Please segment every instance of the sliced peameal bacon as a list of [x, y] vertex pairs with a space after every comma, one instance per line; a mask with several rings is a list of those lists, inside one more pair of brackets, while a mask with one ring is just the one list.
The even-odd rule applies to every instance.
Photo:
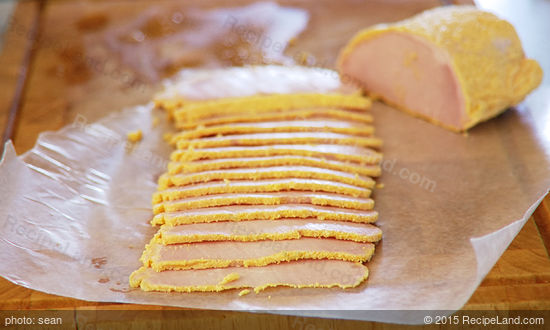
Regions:
[[218, 194], [235, 193], [261, 193], [287, 191], [298, 191], [319, 192], [336, 193], [354, 197], [360, 197], [367, 198], [372, 194], [370, 189], [354, 186], [343, 183], [324, 180], [308, 179], [299, 179], [287, 178], [285, 179], [259, 180], [249, 180], [217, 181], [190, 185], [182, 187], [171, 187], [154, 193], [152, 203], [157, 204], [163, 201], [176, 200], [188, 197], [194, 197]]
[[308, 119], [323, 120], [338, 120], [368, 125], [373, 122], [372, 116], [368, 111], [361, 112], [339, 108], [308, 108], [304, 109], [288, 109], [283, 112], [279, 111], [259, 113], [251, 111], [235, 114], [234, 113], [226, 114], [221, 113], [211, 118], [198, 119], [192, 122], [175, 122], [176, 127], [180, 129], [194, 129], [198, 127], [206, 127], [215, 125], [219, 125], [239, 123], [255, 123], [269, 121], [302, 120]]
[[215, 181], [252, 180], [275, 179], [284, 179], [291, 178], [324, 180], [344, 183], [350, 185], [370, 189], [374, 187], [375, 182], [371, 177], [341, 171], [304, 166], [278, 166], [274, 167], [267, 167], [255, 169], [246, 168], [242, 169], [229, 169], [186, 174], [166, 175], [162, 175], [159, 179], [159, 189], [164, 189], [174, 186], [185, 186], [193, 184], [210, 182]]
[[143, 291], [182, 292], [217, 292], [230, 289], [252, 289], [257, 293], [271, 287], [282, 286], [296, 288], [322, 288], [339, 287], [344, 289], [355, 287], [362, 283], [368, 276], [368, 268], [362, 264], [338, 260], [301, 260], [298, 261], [267, 265], [263, 267], [235, 267], [195, 270], [176, 270], [157, 272], [150, 268], [142, 267], [130, 275], [130, 283], [131, 287], [140, 287]]
[[218, 147], [241, 146], [261, 146], [287, 144], [327, 144], [357, 146], [368, 148], [380, 148], [382, 144], [381, 139], [374, 137], [360, 137], [351, 135], [326, 132], [321, 133], [315, 132], [299, 132], [295, 133], [268, 133], [244, 134], [196, 139], [192, 140], [182, 139], [178, 136], [174, 137], [173, 142], [176, 143], [178, 149], [198, 149]]
[[222, 147], [187, 150], [177, 150], [173, 152], [170, 157], [172, 161], [191, 161], [209, 159], [214, 159], [244, 157], [260, 157], [290, 155], [296, 156], [317, 157], [321, 159], [335, 160], [354, 163], [362, 165], [369, 164], [378, 164], [382, 159], [382, 154], [372, 149], [356, 146], [321, 144], [312, 145], [310, 144], [296, 144], [259, 146], [237, 147]]
[[374, 206], [374, 201], [369, 198], [360, 198], [331, 193], [319, 193], [296, 191], [284, 191], [286, 192], [264, 193], [249, 193], [245, 194], [241, 193], [234, 193], [185, 198], [172, 201], [167, 201], [155, 204], [153, 208], [154, 215], [164, 212], [171, 212], [202, 208], [235, 205], [273, 205], [296, 204], [305, 204], [336, 207], [363, 210], [371, 210]]
[[257, 65], [258, 66], [230, 67], [214, 69], [182, 70], [171, 80], [164, 85], [164, 90], [154, 96], [154, 102], [160, 107], [169, 111], [200, 101], [226, 99], [236, 99], [258, 95], [297, 94], [316, 93], [320, 95], [335, 93], [346, 95], [356, 94], [360, 91], [354, 86], [341, 83], [336, 72], [326, 69], [301, 66]]
[[304, 120], [282, 121], [269, 121], [250, 123], [238, 123], [226, 125], [218, 125], [207, 127], [202, 127], [191, 130], [184, 131], [176, 135], [178, 139], [194, 139], [222, 135], [224, 136], [229, 135], [259, 133], [292, 132], [328, 132], [352, 135], [357, 136], [372, 136], [375, 128], [371, 125], [358, 124], [353, 122], [330, 120]]
[[376, 177], [381, 174], [381, 169], [380, 165], [365, 165], [361, 166], [348, 162], [323, 159], [314, 157], [298, 156], [266, 156], [268, 157], [231, 158], [207, 160], [203, 160], [188, 162], [170, 162], [168, 165], [168, 174], [193, 173], [208, 171], [237, 168], [260, 168], [276, 166], [305, 166], [329, 169], [365, 176]]
[[330, 108], [335, 107], [349, 109], [356, 109], [361, 112], [370, 107], [371, 103], [370, 99], [365, 98], [360, 95], [354, 94], [351, 95], [307, 93], [308, 94], [287, 94], [259, 95], [240, 98], [233, 98], [194, 102], [188, 104], [183, 107], [177, 108], [173, 113], [176, 122], [193, 122], [202, 119], [215, 117], [221, 114], [241, 114], [249, 112], [257, 113], [262, 113], [278, 111], [282, 112], [291, 109], [321, 107], [325, 107]]
[[155, 215], [151, 223], [154, 225], [163, 225], [161, 224], [175, 225], [191, 223], [203, 223], [223, 221], [241, 221], [261, 219], [271, 220], [275, 220], [287, 218], [316, 218], [320, 220], [325, 220], [348, 221], [362, 223], [372, 223], [376, 221], [378, 217], [378, 212], [371, 210], [366, 211], [323, 206], [295, 204], [287, 204], [285, 205], [255, 205], [251, 206], [245, 205], [236, 205], [206, 208], [174, 212], [166, 212]]
[[195, 269], [237, 267], [258, 267], [280, 262], [304, 259], [325, 259], [342, 260], [356, 262], [368, 262], [374, 253], [374, 243], [364, 243], [326, 238], [302, 238], [287, 240], [242, 242], [234, 241], [203, 242], [166, 245], [159, 244], [154, 241], [147, 245], [141, 259], [145, 267], [150, 267], [156, 271], [184, 269]]
[[333, 238], [358, 242], [378, 242], [382, 236], [382, 231], [376, 226], [369, 224], [324, 220], [312, 218], [305, 219], [281, 219], [276, 221], [268, 220], [254, 220], [238, 222], [199, 223], [171, 226], [163, 225], [155, 236], [155, 240], [161, 244], [168, 244], [187, 243], [207, 241], [247, 241], [270, 240], [297, 239], [304, 237], [316, 237]]
[[369, 270], [360, 263], [369, 261], [383, 232], [373, 224], [378, 218], [371, 195], [376, 183], [373, 178], [381, 174], [381, 140], [375, 137], [369, 99], [360, 95], [355, 88], [347, 88], [335, 78], [320, 77], [315, 71], [302, 68], [259, 67], [255, 68], [235, 68], [191, 76], [168, 88], [154, 101], [168, 112], [177, 129], [185, 129], [172, 136], [171, 141], [178, 149], [171, 154], [167, 172], [159, 177], [158, 190], [153, 196], [154, 225], [162, 226], [146, 247], [142, 257], [143, 267], [131, 274], [130, 285], [148, 291], [220, 291], [235, 288], [252, 288], [257, 292], [269, 287], [355, 287], [367, 278]]

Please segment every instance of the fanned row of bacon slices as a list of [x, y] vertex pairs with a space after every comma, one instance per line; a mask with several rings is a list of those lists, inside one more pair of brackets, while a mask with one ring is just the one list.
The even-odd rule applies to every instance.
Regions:
[[153, 196], [153, 224], [160, 227], [140, 258], [144, 265], [130, 276], [130, 285], [146, 291], [184, 292], [241, 289], [241, 295], [271, 287], [332, 287], [349, 288], [359, 286], [368, 276], [366, 264], [374, 254], [375, 244], [382, 236], [381, 230], [373, 224], [378, 218], [371, 195], [376, 183], [373, 178], [381, 174], [381, 140], [374, 137], [373, 118], [369, 111], [370, 100], [354, 92], [311, 88], [293, 93], [263, 93], [196, 101], [175, 97], [157, 99], [157, 104], [170, 113], [179, 132], [171, 138], [176, 147], [167, 170], [159, 179], [158, 191]]

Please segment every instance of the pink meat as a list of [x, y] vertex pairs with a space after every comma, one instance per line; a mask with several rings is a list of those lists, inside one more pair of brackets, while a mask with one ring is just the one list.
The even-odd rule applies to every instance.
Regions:
[[461, 127], [466, 120], [464, 110], [464, 100], [461, 93], [459, 83], [452, 69], [449, 57], [444, 50], [438, 48], [422, 38], [409, 33], [393, 32], [388, 32], [364, 41], [353, 50], [340, 66], [344, 75], [357, 81], [370, 93], [380, 96], [390, 104], [396, 104], [403, 108], [451, 127]]

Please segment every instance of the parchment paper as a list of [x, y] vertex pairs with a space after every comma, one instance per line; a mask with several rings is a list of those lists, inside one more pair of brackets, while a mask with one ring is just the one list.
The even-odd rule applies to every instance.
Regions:
[[[0, 275], [16, 284], [54, 294], [94, 301], [158, 304], [210, 309], [265, 310], [281, 313], [408, 323], [423, 322], [407, 310], [455, 310], [461, 308], [531, 214], [550, 186], [550, 87], [541, 87], [521, 106], [471, 130], [468, 136], [452, 133], [378, 103], [373, 105], [377, 135], [384, 139], [383, 188], [375, 192], [376, 209], [381, 213], [378, 223], [385, 235], [369, 265], [370, 276], [367, 282], [355, 289], [272, 289], [240, 298], [236, 292], [179, 294], [149, 293], [128, 289], [128, 275], [140, 265], [138, 259], [144, 247], [156, 230], [149, 225], [151, 194], [156, 190], [156, 178], [164, 171], [170, 150], [162, 140], [162, 134], [170, 129], [164, 118], [158, 126], [152, 127], [153, 117], [164, 117], [163, 113], [147, 105], [115, 113], [95, 123], [88, 123], [85, 117], [77, 117], [74, 123], [58, 131], [43, 133], [33, 149], [18, 158], [9, 142], [0, 167]], [[187, 81], [180, 93], [196, 97], [210, 75], [202, 71], [189, 71], [181, 76]], [[334, 86], [335, 75], [312, 67], [315, 84], [299, 83], [303, 90]], [[126, 142], [126, 132], [142, 128], [145, 138], [135, 146]], [[388, 314], [376, 314], [371, 310], [406, 310]]]

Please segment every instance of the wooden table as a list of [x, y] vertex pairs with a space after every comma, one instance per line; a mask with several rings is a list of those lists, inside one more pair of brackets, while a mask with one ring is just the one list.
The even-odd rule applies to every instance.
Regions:
[[[141, 1], [136, 2], [123, 0], [115, 2], [96, 1], [92, 4], [86, 2], [48, 1], [41, 3], [34, 1], [20, 1], [14, 15], [14, 20], [5, 36], [3, 50], [0, 56], [0, 132], [12, 138], [19, 154], [31, 148], [40, 132], [58, 129], [74, 120], [77, 114], [84, 113], [91, 121], [122, 107], [146, 102], [159, 85], [151, 84], [137, 90], [126, 88], [121, 82], [102, 72], [88, 70], [78, 59], [83, 49], [83, 36], [87, 30], [138, 12], [149, 4]], [[463, 309], [550, 309], [550, 260], [548, 254], [550, 246], [550, 199], [548, 195]], [[229, 324], [239, 328], [313, 328], [341, 328], [374, 327], [374, 323], [351, 321], [288, 317], [231, 312], [201, 311], [185, 311], [182, 317], [193, 325], [216, 327]], [[91, 309], [95, 310], [114, 309], [146, 309], [163, 310], [172, 308], [88, 302], [51, 295], [21, 287], [0, 278], [0, 309]], [[323, 31], [324, 43], [338, 50], [353, 31], [346, 30], [345, 22], [329, 31], [319, 23], [319, 17], [327, 16], [350, 15], [350, 11], [330, 3], [314, 5], [301, 3], [302, 7], [311, 7], [312, 18], [310, 24]], [[437, 1], [420, 1], [404, 4], [395, 0], [382, 4], [372, 2], [366, 6], [379, 14], [375, 17], [365, 18], [365, 25], [387, 20], [397, 20], [438, 4]], [[328, 56], [326, 48], [317, 48], [310, 32], [306, 31], [291, 50], [306, 49], [317, 56]], [[221, 1], [202, 3], [207, 7], [224, 5]], [[60, 41], [64, 44], [59, 48], [47, 38]], [[550, 60], [542, 65], [548, 70]], [[538, 19], [545, 19], [542, 13]], [[21, 74], [28, 70], [26, 76]], [[40, 31], [39, 35], [32, 31]]]

